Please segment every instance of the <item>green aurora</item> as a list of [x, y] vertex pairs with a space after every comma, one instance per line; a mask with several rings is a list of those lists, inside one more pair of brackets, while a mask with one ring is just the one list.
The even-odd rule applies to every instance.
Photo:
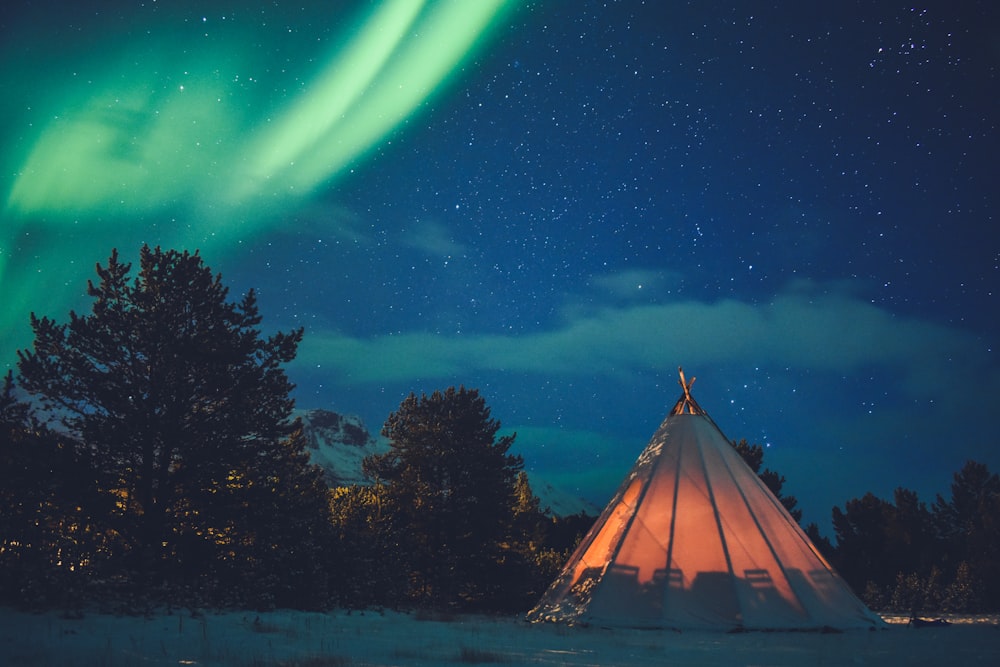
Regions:
[[2, 81], [8, 100], [0, 109], [3, 119], [3, 207], [0, 216], [0, 279], [6, 298], [0, 321], [0, 352], [11, 365], [15, 349], [29, 344], [28, 315], [32, 310], [64, 320], [67, 310], [78, 306], [94, 264], [107, 258], [112, 241], [129, 258], [144, 242], [217, 254], [278, 224], [385, 142], [444, 88], [517, 3], [503, 0], [451, 1], [385, 0], [358, 14], [334, 17], [322, 2], [300, 15], [270, 17], [250, 11], [152, 10], [83, 18], [79, 32], [67, 35], [46, 27], [43, 16], [23, 16], [4, 39]]

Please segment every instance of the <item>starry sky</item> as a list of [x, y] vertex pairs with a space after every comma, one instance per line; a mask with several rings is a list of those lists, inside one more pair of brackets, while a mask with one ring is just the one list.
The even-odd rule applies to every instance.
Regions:
[[235, 294], [257, 289], [266, 332], [305, 326], [300, 355], [288, 368], [299, 406], [359, 414], [375, 432], [406, 395], [461, 385], [478, 388], [534, 473], [602, 507], [679, 394], [677, 367], [698, 378], [692, 393], [728, 437], [766, 445], [765, 463], [785, 475], [808, 520], [827, 525], [831, 507], [871, 490], [884, 498], [903, 485], [930, 502], [969, 457], [1000, 469], [993, 417], [1000, 413], [997, 192], [1000, 11], [993, 2], [597, 2], [592, 0], [319, 2], [13, 1], [0, 12], [0, 286], [0, 358], [7, 368], [30, 341], [29, 312], [67, 321], [69, 309], [87, 309], [86, 282], [115, 247], [134, 260], [142, 243], [199, 251]]

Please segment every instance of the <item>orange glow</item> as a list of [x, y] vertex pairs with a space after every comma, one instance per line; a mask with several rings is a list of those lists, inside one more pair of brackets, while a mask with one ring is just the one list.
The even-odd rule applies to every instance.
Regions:
[[669, 416], [637, 460], [620, 495], [613, 499], [555, 583], [529, 615], [530, 620], [586, 621], [637, 627], [786, 629], [832, 627], [877, 627], [880, 622], [817, 555], [808, 538], [706, 415], [682, 413]]

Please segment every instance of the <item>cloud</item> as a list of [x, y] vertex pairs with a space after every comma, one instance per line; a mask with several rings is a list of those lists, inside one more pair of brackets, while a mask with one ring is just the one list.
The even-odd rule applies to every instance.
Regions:
[[600, 506], [611, 496], [645, 445], [645, 440], [623, 437], [618, 434], [557, 426], [520, 425], [503, 429], [504, 434], [516, 432], [514, 450], [524, 455], [529, 472], [541, 471], [546, 481], [564, 489], [570, 490]]
[[630, 301], [651, 299], [652, 295], [668, 293], [671, 288], [681, 284], [682, 278], [680, 273], [664, 270], [642, 269], [633, 269], [617, 272], [598, 275], [591, 279], [591, 285], [600, 293], [617, 301], [621, 300]]
[[980, 376], [985, 373], [996, 375], [984, 344], [969, 332], [913, 317], [898, 316], [840, 288], [824, 290], [814, 285], [795, 285], [762, 304], [729, 299], [715, 302], [690, 301], [600, 308], [569, 318], [558, 328], [521, 335], [486, 334], [445, 336], [416, 332], [362, 339], [331, 332], [310, 331], [302, 347], [299, 363], [318, 364], [354, 382], [374, 383], [467, 376], [484, 371], [501, 371], [556, 376], [582, 375], [624, 379], [635, 373], [659, 370], [672, 372], [680, 362], [690, 367], [741, 363], [787, 367], [849, 375], [874, 366], [900, 376], [909, 397], [926, 398], [941, 395], [943, 387]]
[[409, 228], [402, 231], [399, 237], [401, 243], [429, 255], [442, 258], [463, 255], [466, 251], [466, 247], [455, 240], [447, 226], [440, 222], [432, 220], [420, 220]]

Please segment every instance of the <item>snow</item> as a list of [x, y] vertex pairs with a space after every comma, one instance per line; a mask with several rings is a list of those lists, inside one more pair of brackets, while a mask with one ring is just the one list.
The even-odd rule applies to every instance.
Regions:
[[34, 614], [0, 608], [0, 664], [28, 667], [63, 666], [195, 665], [204, 667], [278, 665], [330, 666], [487, 664], [600, 666], [699, 665], [883, 665], [1000, 665], [1000, 631], [995, 617], [974, 619], [942, 628], [911, 629], [898, 622], [881, 631], [855, 631], [837, 634], [771, 632], [731, 634], [703, 632], [635, 631], [539, 624], [535, 626], [513, 617], [454, 616], [368, 611], [318, 613], [296, 612], [163, 612], [151, 617], [114, 616], [91, 613], [72, 615], [50, 612]]

